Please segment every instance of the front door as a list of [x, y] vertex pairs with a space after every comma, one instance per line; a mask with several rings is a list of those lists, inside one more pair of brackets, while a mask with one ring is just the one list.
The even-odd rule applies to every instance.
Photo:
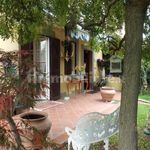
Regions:
[[[34, 54], [34, 60], [36, 68], [35, 72], [35, 76], [36, 82], [41, 82], [42, 80], [46, 81], [46, 82], [49, 87], [50, 83], [50, 57], [49, 42], [49, 38], [43, 37], [42, 37], [35, 43]], [[42, 100], [49, 100], [50, 98], [50, 92], [49, 88], [45, 88], [44, 90], [45, 90], [44, 94], [39, 95], [39, 99]]]
[[[88, 89], [92, 88], [92, 77], [93, 79], [92, 66], [93, 59], [92, 56], [93, 58], [92, 51], [88, 50], [84, 50], [84, 64], [86, 64], [86, 68], [85, 71], [87, 76], [88, 82], [88, 86], [89, 84]], [[86, 83], [85, 82], [84, 87], [86, 87]]]

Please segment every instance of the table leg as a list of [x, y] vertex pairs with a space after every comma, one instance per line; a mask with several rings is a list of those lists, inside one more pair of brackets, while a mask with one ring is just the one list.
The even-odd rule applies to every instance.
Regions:
[[89, 83], [87, 79], [86, 82], [86, 92], [87, 94], [87, 90], [89, 86]]
[[67, 91], [69, 97], [69, 83], [67, 83]]
[[75, 96], [77, 91], [76, 83], [75, 86]]
[[78, 84], [79, 88], [79, 94], [81, 91], [81, 87], [80, 89], [81, 83], [81, 82], [80, 80]]

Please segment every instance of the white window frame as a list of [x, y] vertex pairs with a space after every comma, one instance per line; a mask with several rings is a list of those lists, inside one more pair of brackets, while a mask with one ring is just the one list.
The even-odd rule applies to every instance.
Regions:
[[[122, 60], [116, 56], [112, 56], [110, 59], [110, 73], [122, 73]], [[113, 63], [118, 63], [119, 65], [118, 66], [120, 67], [116, 68], [113, 68]]]

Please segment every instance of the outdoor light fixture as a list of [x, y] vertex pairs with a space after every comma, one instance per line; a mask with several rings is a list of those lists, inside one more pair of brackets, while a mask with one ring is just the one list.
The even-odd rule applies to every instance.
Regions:
[[74, 50], [73, 50], [71, 55], [69, 57], [69, 55], [68, 51], [66, 51], [64, 59], [68, 62], [70, 58], [71, 59], [72, 58], [74, 54]]
[[64, 53], [61, 52], [61, 57], [63, 58], [68, 62], [74, 55], [74, 49], [72, 47], [72, 41], [71, 41], [69, 36], [67, 34], [64, 41], [62, 41], [62, 45], [64, 46]]
[[74, 55], [74, 49], [71, 54], [72, 55], [69, 55], [69, 51], [67, 49], [67, 51], [63, 53], [62, 51], [61, 54], [61, 58], [63, 58], [68, 62]]
[[113, 55], [110, 59], [110, 73], [121, 73], [122, 71], [122, 60], [116, 56]]

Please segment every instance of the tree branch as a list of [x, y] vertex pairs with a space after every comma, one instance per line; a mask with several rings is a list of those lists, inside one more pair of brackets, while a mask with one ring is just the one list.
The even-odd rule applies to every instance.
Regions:
[[[120, 41], [117, 47], [110, 49], [113, 50], [115, 52], [121, 49], [122, 46], [124, 41], [125, 41], [125, 34], [124, 36]], [[113, 42], [108, 41], [111, 43]]]
[[78, 24], [84, 29], [88, 29], [92, 26], [102, 26], [105, 22], [106, 19], [109, 15], [111, 8], [120, 0], [113, 0], [109, 3], [108, 8], [106, 14], [102, 16], [102, 19], [98, 22], [92, 22], [86, 25], [83, 25], [80, 21]]
[[8, 124], [9, 122], [10, 127], [14, 134], [15, 140], [17, 144], [17, 150], [24, 149], [25, 149], [23, 145], [22, 146], [22, 142], [20, 136], [18, 132], [18, 130], [14, 121], [12, 118], [11, 114], [10, 113], [9, 111], [8, 113], [7, 118]]

